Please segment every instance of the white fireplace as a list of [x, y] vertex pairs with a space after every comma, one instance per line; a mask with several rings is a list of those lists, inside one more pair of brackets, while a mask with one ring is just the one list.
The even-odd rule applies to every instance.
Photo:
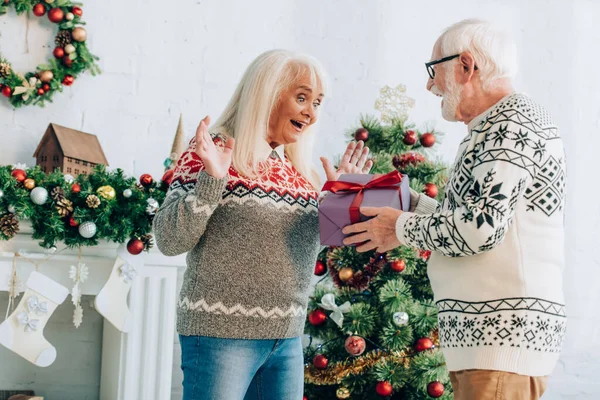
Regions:
[[[175, 323], [177, 271], [185, 266], [185, 255], [174, 257], [165, 257], [154, 247], [149, 254], [145, 254], [144, 266], [134, 280], [129, 296], [129, 305], [133, 318], [133, 325], [130, 333], [121, 333], [105, 319], [103, 328], [100, 394], [100, 400], [168, 400], [171, 395], [171, 385]], [[39, 272], [70, 289], [73, 285], [68, 273], [70, 266], [78, 264], [78, 250], [67, 249], [62, 245], [57, 245], [57, 251], [50, 254], [31, 237], [31, 226], [22, 222], [20, 232], [12, 240], [0, 242], [0, 291], [7, 291], [12, 271], [15, 251], [38, 263], [51, 257], [39, 265]], [[116, 258], [117, 244], [103, 241], [98, 246], [82, 248], [82, 261], [89, 268], [89, 278], [80, 286], [84, 295], [96, 295], [108, 279]], [[17, 267], [20, 280], [25, 282], [36, 266], [17, 256]], [[61, 355], [61, 348], [56, 350]]]

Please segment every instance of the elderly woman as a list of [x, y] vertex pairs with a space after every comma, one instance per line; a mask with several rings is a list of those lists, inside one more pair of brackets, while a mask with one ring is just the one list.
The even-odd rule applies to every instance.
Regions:
[[[188, 150], [180, 157], [167, 198], [153, 221], [158, 248], [167, 256], [189, 252], [179, 303], [177, 323], [182, 351], [184, 400], [213, 399], [301, 399], [303, 389], [303, 356], [300, 336], [303, 332], [310, 279], [319, 248], [318, 214], [319, 176], [311, 166], [314, 137], [313, 126], [317, 120], [325, 91], [325, 75], [318, 62], [310, 57], [277, 50], [261, 54], [249, 66], [224, 112], [210, 130], [208, 116], [201, 122]], [[328, 160], [321, 158], [328, 180], [336, 180], [341, 173], [367, 173], [371, 167], [367, 149], [362, 142], [349, 144], [337, 172]]]

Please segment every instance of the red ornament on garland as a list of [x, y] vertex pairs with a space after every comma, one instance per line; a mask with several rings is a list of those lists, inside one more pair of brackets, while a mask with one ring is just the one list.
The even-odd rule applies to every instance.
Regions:
[[417, 135], [415, 131], [409, 130], [407, 131], [406, 131], [404, 135], [403, 142], [404, 144], [412, 146], [413, 145], [417, 142]]
[[74, 219], [72, 215], [69, 220], [69, 224], [71, 227], [75, 227], [79, 226], [79, 222]]
[[308, 400], [308, 397], [307, 396], [303, 396], [303, 400]]
[[444, 393], [445, 389], [444, 385], [440, 382], [439, 381], [435, 381], [428, 384], [427, 391], [429, 395], [430, 396], [434, 398], [438, 398], [442, 396]]
[[430, 257], [432, 252], [429, 250], [419, 250], [419, 255], [424, 261], [428, 261]]
[[27, 177], [27, 175], [25, 171], [21, 169], [13, 169], [11, 173], [12, 176], [19, 182], [23, 182]]
[[308, 318], [311, 325], [315, 326], [319, 326], [324, 324], [325, 323], [327, 319], [327, 315], [325, 313], [322, 309], [317, 309], [309, 313], [309, 314]]
[[57, 7], [56, 8], [52, 8], [48, 13], [48, 18], [51, 22], [55, 23], [59, 23], [63, 20], [65, 15], [62, 9]]
[[382, 381], [384, 382], [378, 382], [376, 386], [376, 391], [379, 396], [386, 397], [391, 395], [393, 391], [392, 385], [388, 382], [386, 381]]
[[[71, 67], [73, 62], [69, 56], [70, 55], [65, 55], [62, 59], [62, 63], [68, 68], [70, 68]], [[63, 82], [64, 84], [64, 79]], [[67, 86], [69, 86], [68, 84]], [[66, 80], [66, 77], [65, 78]]]
[[149, 174], [144, 174], [140, 176], [140, 182], [142, 186], [147, 187], [153, 184], [153, 179], [151, 175]]
[[44, 15], [46, 11], [46, 10], [45, 6], [41, 3], [35, 4], [32, 10], [34, 15], [35, 15], [38, 17], [40, 17]]
[[79, 184], [78, 183], [74, 183], [73, 185], [72, 183], [71, 189], [72, 193], [76, 194], [79, 193], [80, 193], [81, 189]]
[[132, 238], [127, 244], [127, 249], [130, 254], [137, 255], [141, 253], [144, 249], [145, 248], [144, 244], [141, 240], [134, 238]]
[[438, 189], [436, 185], [432, 183], [426, 183], [423, 191], [426, 195], [432, 198], [433, 198], [437, 197], [438, 193]]
[[60, 59], [64, 57], [65, 56], [65, 52], [63, 48], [61, 47], [56, 47], [53, 52], [54, 57], [58, 59]]
[[359, 128], [355, 131], [354, 135], [354, 139], [357, 141], [358, 141], [362, 140], [363, 142], [367, 141], [369, 137], [369, 133], [367, 129], [363, 128]]
[[420, 138], [420, 142], [422, 146], [427, 148], [431, 147], [435, 144], [436, 138], [435, 140], [435, 135], [432, 133], [424, 133]]
[[[62, 81], [63, 85], [67, 86], [71, 86], [74, 82], [74, 77], [70, 75], [66, 75]], [[68, 57], [67, 55], [66, 57]]]
[[50, 91], [51, 88], [49, 84], [48, 83], [44, 83], [42, 86], [42, 90], [43, 88], [44, 92], [46, 92]]
[[318, 276], [320, 276], [324, 275], [327, 271], [327, 269], [324, 263], [319, 260], [318, 259], [315, 265], [314, 274]]
[[2, 94], [6, 97], [10, 97], [12, 93], [12, 89], [8, 86], [3, 86], [2, 89]]
[[402, 259], [398, 259], [400, 260], [395, 260], [390, 263], [391, 270], [399, 273], [404, 271], [406, 267], [406, 264], [404, 260]]
[[322, 354], [317, 354], [313, 359], [313, 363], [314, 367], [320, 370], [323, 370], [327, 368], [328, 364], [328, 359]]
[[174, 175], [174, 170], [172, 169], [167, 171], [166, 171], [162, 177], [161, 181], [165, 183], [168, 187], [170, 185]]
[[38, 88], [37, 90], [37, 94], [40, 96], [45, 94], [45, 92], [43, 88]]
[[431, 339], [425, 337], [417, 340], [414, 346], [415, 350], [418, 352], [420, 352], [432, 349], [434, 345]]
[[83, 11], [82, 8], [75, 6], [72, 9], [72, 13], [77, 16], [80, 17], [83, 15]]

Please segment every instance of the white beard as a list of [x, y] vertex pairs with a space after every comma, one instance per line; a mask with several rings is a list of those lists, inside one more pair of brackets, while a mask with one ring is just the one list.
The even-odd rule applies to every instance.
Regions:
[[463, 86], [458, 84], [453, 76], [452, 76], [447, 83], [447, 88], [444, 94], [435, 85], [431, 89], [432, 93], [437, 95], [441, 95], [443, 98], [442, 115], [445, 120], [453, 122], [457, 121], [457, 110], [461, 100], [462, 96]]

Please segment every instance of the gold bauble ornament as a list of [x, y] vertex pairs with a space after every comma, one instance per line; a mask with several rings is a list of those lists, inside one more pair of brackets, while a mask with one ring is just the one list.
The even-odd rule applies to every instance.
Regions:
[[341, 387], [336, 390], [336, 397], [339, 399], [349, 399], [351, 394], [349, 389], [345, 387]]
[[111, 200], [115, 198], [116, 196], [116, 192], [114, 188], [108, 185], [100, 187], [97, 190], [97, 194], [101, 197], [107, 200]]
[[87, 33], [85, 29], [81, 27], [77, 27], [72, 30], [71, 34], [73, 39], [78, 42], [84, 42], [87, 38]]
[[36, 184], [34, 180], [30, 178], [26, 179], [25, 178], [24, 184], [23, 182], [25, 188], [29, 190], [31, 190], [36, 187]]
[[348, 281], [349, 280], [353, 277], [354, 273], [353, 269], [348, 267], [343, 267], [339, 272], [339, 278], [344, 282]]
[[54, 76], [52, 71], [47, 70], [40, 73], [40, 80], [43, 82], [48, 83], [52, 80]]
[[68, 12], [65, 17], [67, 19], [65, 20], [72, 21], [74, 18], [74, 14], [70, 12]]

